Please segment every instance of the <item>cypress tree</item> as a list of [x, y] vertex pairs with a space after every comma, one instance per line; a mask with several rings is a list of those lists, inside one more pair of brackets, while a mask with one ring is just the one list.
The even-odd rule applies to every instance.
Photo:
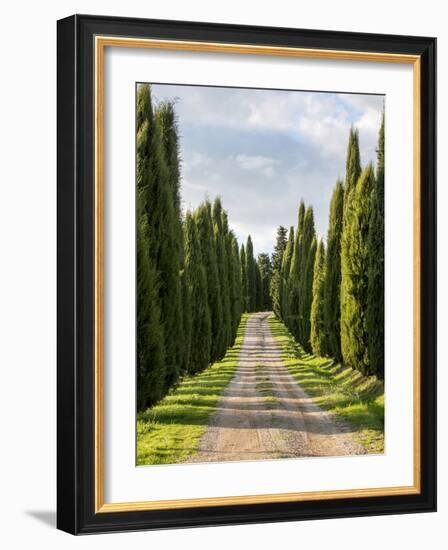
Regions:
[[306, 261], [303, 256], [303, 237], [305, 213], [305, 205], [303, 200], [301, 200], [298, 212], [298, 222], [294, 245], [293, 255], [291, 261], [288, 294], [287, 293], [289, 317], [288, 325], [291, 332], [298, 341], [301, 341], [300, 304], [300, 298], [302, 279], [305, 269], [305, 265]]
[[287, 239], [287, 231], [285, 227], [279, 226], [277, 230], [276, 242], [273, 254], [272, 255], [272, 274], [270, 288], [270, 292], [272, 308], [277, 318], [281, 318], [281, 291], [282, 293], [281, 284], [282, 281], [281, 276], [281, 265], [284, 251], [286, 247]]
[[299, 207], [298, 214], [298, 222], [290, 268], [287, 298], [288, 302], [288, 326], [291, 332], [298, 341], [300, 337], [300, 316], [299, 307], [300, 285], [300, 280], [304, 267], [302, 263], [303, 233], [305, 210], [305, 206], [302, 199]]
[[374, 172], [370, 163], [362, 173], [354, 189], [351, 190], [349, 204], [345, 206], [344, 221], [344, 227], [341, 245], [341, 261], [342, 271], [341, 294], [341, 344], [343, 359], [348, 366], [358, 369], [362, 374], [370, 374], [370, 365], [368, 348], [367, 313], [368, 283], [369, 248], [368, 237], [369, 231], [371, 198], [370, 197], [374, 184]]
[[172, 208], [171, 214], [172, 219], [166, 221], [172, 224], [172, 239], [170, 243], [170, 278], [166, 280], [167, 284], [167, 299], [172, 301], [169, 306], [171, 317], [169, 329], [171, 334], [176, 334], [176, 338], [171, 338], [167, 346], [167, 356], [173, 365], [172, 379], [167, 381], [169, 386], [176, 382], [180, 372], [180, 368], [185, 352], [186, 343], [183, 332], [182, 292], [180, 275], [184, 259], [180, 190], [180, 162], [177, 121], [172, 102], [163, 102], [156, 107], [155, 114], [156, 122], [160, 129], [160, 133], [167, 173], [167, 180], [171, 192]]
[[232, 231], [230, 231], [229, 236], [231, 243], [231, 256], [234, 291], [234, 298], [232, 312], [233, 325], [232, 344], [233, 345], [241, 318], [242, 310], [242, 297], [241, 274], [241, 270], [238, 246], [238, 243], [236, 238]]
[[184, 345], [183, 348], [183, 354], [181, 366], [181, 370], [182, 376], [188, 372], [190, 361], [191, 340], [192, 328], [192, 308], [190, 287], [188, 280], [187, 274], [184, 263], [184, 267], [181, 272], [180, 276], [180, 280], [182, 295], [183, 330]]
[[325, 274], [325, 247], [323, 241], [320, 239], [315, 259], [313, 281], [313, 299], [311, 309], [311, 314], [310, 321], [311, 325], [310, 340], [313, 353], [318, 356], [324, 355], [326, 338], [325, 329], [324, 312], [325, 294], [324, 290]]
[[255, 260], [255, 270], [256, 280], [255, 307], [255, 311], [261, 311], [262, 309], [262, 285], [260, 269], [258, 264]]
[[380, 378], [384, 378], [384, 113], [379, 135], [377, 154], [377, 164], [376, 179], [372, 195], [371, 211], [369, 225], [368, 243], [369, 255], [368, 278], [367, 321], [370, 366], [371, 372]]
[[215, 240], [211, 211], [211, 206], [209, 201], [204, 201], [196, 210], [194, 216], [196, 222], [199, 241], [200, 242], [204, 267], [206, 273], [208, 296], [208, 301], [211, 323], [211, 361], [214, 362], [222, 356], [224, 336], [222, 322], [223, 317], [221, 292], [216, 253]]
[[165, 367], [163, 330], [160, 317], [160, 308], [158, 296], [158, 284], [157, 273], [152, 263], [148, 252], [147, 233], [147, 223], [146, 216], [138, 205], [137, 236], [137, 340], [137, 409], [141, 411], [157, 402], [164, 394]]
[[191, 301], [191, 327], [190, 354], [188, 372], [192, 374], [202, 371], [208, 366], [210, 361], [211, 339], [211, 329], [210, 314], [208, 304], [207, 282], [203, 259], [195, 221], [192, 215], [189, 211], [186, 216], [185, 225], [185, 273]]
[[272, 264], [269, 255], [265, 253], [258, 254], [257, 262], [260, 273], [261, 281], [261, 292], [260, 311], [270, 311], [272, 308], [272, 303], [270, 294], [270, 290], [272, 278]]
[[235, 318], [235, 312], [236, 288], [234, 274], [234, 268], [232, 252], [232, 236], [229, 230], [227, 213], [224, 209], [222, 212], [222, 223], [224, 244], [226, 253], [226, 255], [229, 296], [229, 310], [230, 326], [228, 346], [232, 345], [236, 335]]
[[247, 239], [246, 248], [246, 263], [247, 285], [248, 307], [248, 311], [252, 312], [256, 311], [256, 266], [254, 257], [253, 252], [253, 246], [250, 234]]
[[306, 211], [305, 204], [303, 200], [302, 199], [299, 206], [298, 215], [298, 224], [297, 231], [300, 237], [303, 235], [304, 228], [304, 224]]
[[172, 102], [162, 102], [157, 107], [155, 111], [155, 115], [161, 131], [161, 136], [168, 172], [169, 183], [171, 189], [174, 209], [177, 216], [177, 229], [179, 237], [179, 241], [178, 246], [183, 248], [181, 213], [180, 180], [180, 165], [179, 144], [177, 119]]
[[242, 305], [241, 303], [242, 312], [248, 312], [248, 300], [247, 277], [247, 269], [246, 256], [244, 244], [242, 243], [240, 253], [240, 259], [241, 281], [241, 297]]
[[137, 244], [137, 324], [138, 328], [137, 339], [137, 409], [141, 410], [157, 402], [165, 394], [165, 379], [166, 375], [164, 329], [161, 317], [160, 286], [159, 274], [154, 260], [155, 254], [154, 246], [156, 227], [150, 227], [148, 223], [147, 200], [152, 186], [158, 182], [153, 179], [153, 172], [149, 157], [151, 149], [151, 130], [149, 122], [152, 112], [150, 90], [147, 86], [139, 88], [137, 98]]
[[168, 336], [181, 330], [180, 258], [178, 253], [176, 212], [173, 197], [173, 191], [170, 181], [170, 174], [166, 162], [161, 130], [153, 111], [149, 85], [139, 85], [137, 96], [137, 187], [142, 208], [147, 217], [148, 253], [160, 279], [159, 292], [161, 319], [165, 341], [165, 354], [166, 368], [165, 391], [177, 380], [181, 369], [179, 350], [179, 344], [176, 339]]
[[359, 137], [358, 130], [352, 127], [349, 134], [349, 139], [347, 152], [345, 186], [345, 193], [348, 194], [356, 185], [361, 173], [361, 167], [359, 145]]
[[[350, 237], [353, 232], [353, 226], [355, 222], [355, 215], [356, 207], [355, 202], [356, 188], [361, 175], [361, 170], [358, 133], [356, 129], [351, 127], [348, 142], [344, 188], [343, 211], [343, 225], [341, 239], [341, 262], [340, 321], [341, 349], [342, 359], [352, 367], [362, 369], [356, 363], [355, 359], [357, 355], [352, 348], [352, 344], [359, 351], [357, 344], [352, 342], [353, 338], [348, 320], [355, 317], [358, 298], [352, 295], [352, 290], [354, 279], [351, 270], [351, 259], [352, 251], [350, 247]], [[362, 314], [360, 310], [358, 320], [359, 322]], [[361, 331], [356, 329], [355, 334]], [[357, 324], [362, 325], [363, 321]]]
[[310, 205], [306, 210], [303, 223], [303, 233], [301, 241], [300, 262], [301, 266], [300, 270], [299, 305], [299, 341], [307, 352], [311, 350], [310, 339], [310, 318], [312, 298], [312, 289], [315, 257], [317, 245], [316, 240], [313, 209]]
[[289, 310], [288, 306], [289, 290], [289, 280], [290, 268], [294, 247], [295, 240], [294, 235], [294, 228], [292, 225], [289, 230], [288, 240], [285, 249], [282, 260], [281, 273], [282, 284], [281, 305], [281, 317], [289, 329]]
[[222, 340], [219, 347], [220, 351], [219, 357], [224, 356], [226, 349], [230, 345], [232, 338], [231, 319], [230, 296], [227, 253], [223, 226], [222, 205], [219, 197], [214, 200], [212, 216], [213, 220], [218, 272], [220, 283], [222, 306], [222, 328], [223, 326]]
[[343, 183], [338, 179], [331, 200], [330, 207], [329, 224], [327, 238], [327, 247], [324, 288], [325, 297], [324, 302], [324, 311], [326, 340], [324, 346], [324, 352], [339, 362], [342, 360], [341, 352], [340, 319], [340, 297], [341, 275], [341, 240], [343, 223], [344, 199]]
[[293, 249], [288, 280], [288, 286], [287, 299], [288, 305], [287, 309], [288, 311], [287, 324], [290, 331], [297, 340], [300, 334], [299, 319], [300, 319], [299, 312], [299, 290], [301, 270], [301, 259], [300, 261], [302, 238], [298, 230], [295, 235], [294, 245]]

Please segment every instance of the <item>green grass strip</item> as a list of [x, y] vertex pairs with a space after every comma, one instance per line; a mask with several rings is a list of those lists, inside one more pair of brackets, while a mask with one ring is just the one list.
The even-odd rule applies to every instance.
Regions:
[[243, 342], [246, 324], [249, 315], [244, 314], [239, 326], [234, 346], [228, 350], [224, 358], [220, 361], [212, 365], [201, 373], [184, 378], [161, 402], [137, 415], [137, 465], [170, 464], [182, 462], [197, 451], [200, 439], [207, 429], [210, 415], [215, 409], [222, 393], [234, 376], [237, 368], [240, 352]]
[[375, 377], [365, 377], [355, 370], [336, 363], [333, 359], [318, 357], [307, 353], [296, 342], [283, 323], [273, 315], [268, 320], [273, 337], [280, 346], [282, 359], [287, 369], [296, 381], [321, 408], [328, 411], [344, 421], [353, 428], [355, 439], [366, 448], [369, 453], [384, 453], [384, 384]]

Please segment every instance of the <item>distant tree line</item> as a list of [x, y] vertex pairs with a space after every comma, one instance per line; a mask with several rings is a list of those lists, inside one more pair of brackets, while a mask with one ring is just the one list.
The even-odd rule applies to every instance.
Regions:
[[271, 260], [267, 254], [261, 254], [255, 260], [251, 238], [240, 248], [233, 232], [229, 228], [227, 213], [217, 197], [212, 204], [207, 200], [184, 215], [181, 210], [179, 138], [175, 111], [171, 101], [153, 105], [150, 86], [143, 84], [137, 89], [137, 228], [137, 406], [140, 411], [157, 403], [182, 376], [202, 371], [210, 364], [222, 358], [229, 347], [233, 345], [242, 313], [271, 309]]
[[347, 155], [345, 181], [337, 180], [330, 203], [329, 224], [326, 245], [323, 240], [318, 241], [315, 230], [313, 209], [301, 202], [299, 207], [297, 227], [290, 227], [289, 232], [282, 226], [278, 227], [275, 247], [271, 263], [270, 291], [272, 305], [275, 315], [285, 323], [296, 340], [308, 352], [323, 356], [329, 356], [367, 375], [375, 375], [380, 378], [384, 378], [384, 115], [378, 139], [376, 171], [370, 163], [362, 170], [360, 159], [358, 131], [352, 127], [350, 131]]

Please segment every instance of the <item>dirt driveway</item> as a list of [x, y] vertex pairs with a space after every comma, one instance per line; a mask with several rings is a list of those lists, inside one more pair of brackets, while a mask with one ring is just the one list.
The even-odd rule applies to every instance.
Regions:
[[201, 439], [198, 453], [186, 462], [200, 462], [250, 460], [301, 457], [364, 454], [366, 450], [353, 440], [347, 427], [335, 423], [329, 414], [318, 407], [294, 380], [282, 363], [279, 348], [272, 336], [267, 319], [270, 313], [254, 313], [248, 321], [236, 375], [226, 389], [211, 419], [209, 428]]

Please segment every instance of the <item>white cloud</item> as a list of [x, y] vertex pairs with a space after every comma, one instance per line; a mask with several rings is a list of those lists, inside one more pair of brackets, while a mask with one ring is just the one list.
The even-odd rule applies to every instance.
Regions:
[[302, 134], [310, 139], [314, 144], [318, 146], [323, 157], [335, 156], [340, 157], [345, 154], [346, 148], [346, 142], [350, 126], [350, 122], [346, 118], [342, 119], [327, 114], [318, 119], [314, 117], [304, 116], [300, 118], [300, 130]]
[[203, 192], [207, 192], [207, 186], [205, 185], [190, 182], [190, 181], [184, 178], [182, 180], [182, 186], [192, 190]]
[[210, 157], [199, 152], [195, 151], [189, 156], [188, 163], [188, 167], [186, 168], [194, 168], [200, 166], [207, 166], [211, 164], [212, 160]]
[[383, 96], [318, 92], [305, 92], [216, 88], [193, 86], [183, 86], [159, 85], [154, 87], [156, 101], [166, 97], [177, 98], [176, 109], [183, 124], [196, 128], [219, 127], [237, 130], [245, 130], [252, 129], [256, 131], [287, 132], [299, 139], [303, 138], [307, 139], [320, 148], [322, 158], [345, 156], [347, 139], [350, 126], [354, 123], [359, 128], [361, 141], [365, 138], [369, 142], [364, 153], [371, 153], [371, 133], [377, 133], [379, 125], [374, 123], [375, 115], [377, 120], [383, 105]]
[[263, 156], [253, 156], [242, 154], [240, 154], [235, 157], [236, 162], [244, 169], [258, 172], [269, 178], [273, 177], [275, 171], [274, 167], [279, 164], [279, 160]]
[[274, 227], [269, 222], [256, 224], [242, 221], [234, 221], [229, 217], [229, 222], [239, 242], [246, 244], [248, 235], [250, 234], [253, 242], [255, 258], [259, 254], [266, 251], [271, 251], [272, 247], [272, 243], [275, 243], [276, 231], [276, 226]]
[[369, 161], [375, 162], [376, 158], [376, 150], [380, 125], [381, 125], [382, 111], [376, 110], [372, 108], [368, 108], [355, 122], [355, 126], [358, 128], [360, 136], [360, 150], [362, 163], [365, 164]]
[[291, 103], [297, 103], [298, 98], [294, 98], [290, 92], [282, 92], [280, 98], [277, 91], [277, 98], [274, 92], [268, 92], [257, 97], [249, 106], [249, 116], [247, 120], [248, 124], [256, 128], [285, 131], [290, 131], [295, 129], [298, 121], [299, 111], [295, 111], [291, 109]]
[[356, 127], [362, 132], [366, 131], [371, 132], [373, 131], [376, 132], [380, 123], [381, 117], [381, 113], [373, 109], [369, 109], [364, 112], [362, 116], [358, 119], [356, 123]]
[[159, 85], [153, 87], [154, 97], [159, 100], [177, 98], [176, 107], [179, 123], [182, 164], [182, 195], [184, 208], [193, 208], [207, 196], [212, 200], [219, 194], [229, 215], [229, 224], [235, 231], [240, 242], [245, 242], [248, 234], [252, 234], [255, 252], [272, 251], [277, 226], [281, 224], [288, 227], [297, 223], [297, 210], [300, 199], [314, 206], [316, 229], [320, 236], [325, 236], [327, 231], [329, 202], [336, 179], [344, 176], [346, 151], [350, 126], [354, 125], [359, 129], [362, 164], [376, 160], [376, 148], [383, 104], [383, 96], [365, 96], [345, 94], [278, 91]]
[[383, 106], [384, 100], [384, 96], [375, 94], [338, 94], [341, 100], [348, 106], [357, 110], [358, 111], [362, 111], [372, 109], [376, 111], [380, 110], [381, 112]]

